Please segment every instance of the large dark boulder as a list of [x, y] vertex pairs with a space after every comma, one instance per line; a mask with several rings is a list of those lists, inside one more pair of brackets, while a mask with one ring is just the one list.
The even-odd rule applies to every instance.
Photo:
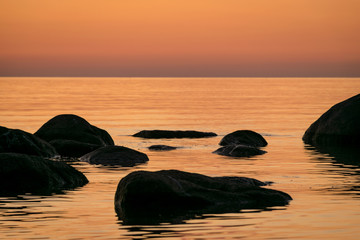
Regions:
[[233, 157], [249, 157], [257, 155], [265, 154], [267, 152], [252, 146], [242, 145], [227, 145], [229, 146], [225, 146], [221, 147], [213, 152], [214, 153], [221, 155]]
[[46, 140], [54, 146], [62, 156], [73, 157], [79, 157], [97, 148], [109, 145], [114, 145], [114, 142], [110, 135], [104, 130], [92, 125], [82, 118], [78, 116], [70, 114], [65, 114], [61, 115], [58, 115], [47, 122], [34, 134], [42, 139]]
[[147, 162], [149, 160], [146, 154], [140, 152], [126, 147], [120, 146], [106, 146], [100, 148], [81, 157], [80, 156], [80, 160], [87, 162], [91, 164], [114, 165], [125, 166], [134, 166], [138, 164]]
[[36, 156], [14, 153], [0, 153], [0, 196], [10, 196], [27, 193], [40, 194], [45, 194], [46, 195], [59, 192], [65, 189], [71, 189], [85, 185], [88, 181], [84, 175], [71, 166], [63, 162], [53, 161]]
[[311, 125], [306, 131], [303, 137], [303, 141], [308, 144], [315, 145], [337, 145], [354, 146], [360, 149], [360, 94], [359, 94], [333, 106]]
[[266, 140], [259, 134], [253, 131], [249, 130], [239, 130], [232, 133], [225, 135], [220, 142], [219, 145], [223, 146], [232, 145], [246, 145], [256, 147], [264, 147], [268, 144]]
[[54, 147], [45, 141], [41, 139], [30, 133], [21, 130], [15, 129], [9, 129], [5, 127], [0, 127], [0, 153], [20, 153], [45, 157], [53, 157], [58, 154]]
[[174, 131], [170, 130], [143, 130], [133, 135], [134, 137], [149, 138], [155, 139], [164, 138], [199, 138], [212, 137], [217, 136], [217, 134], [212, 132], [208, 132], [190, 131], [184, 131], [178, 130]]
[[185, 172], [174, 170], [164, 170], [156, 172], [140, 171], [133, 172], [125, 177], [119, 182], [115, 196], [115, 210], [119, 218], [126, 224], [143, 224], [167, 222], [177, 222], [191, 217], [197, 214], [214, 213], [237, 212], [241, 209], [253, 208], [262, 209], [271, 206], [280, 206], [287, 205], [291, 198], [289, 195], [283, 192], [259, 187], [265, 185], [264, 183], [255, 179], [240, 177], [211, 177], [199, 174]]

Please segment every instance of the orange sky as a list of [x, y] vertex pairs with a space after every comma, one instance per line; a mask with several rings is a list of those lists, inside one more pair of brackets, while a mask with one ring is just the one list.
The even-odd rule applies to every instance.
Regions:
[[181, 0], [0, 0], [0, 76], [240, 76], [360, 76], [360, 0]]

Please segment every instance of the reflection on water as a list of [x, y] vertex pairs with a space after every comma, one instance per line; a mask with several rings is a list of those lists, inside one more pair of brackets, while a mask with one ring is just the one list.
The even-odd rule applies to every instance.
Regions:
[[[52, 198], [49, 196], [19, 195], [19, 196], [10, 198], [2, 197], [0, 199], [0, 211], [1, 219], [0, 225], [3, 225], [3, 227], [16, 228], [20, 227], [15, 224], [10, 223], [13, 222], [25, 222], [29, 221], [31, 222], [50, 221], [55, 220], [61, 217], [65, 212], [54, 209], [52, 205], [47, 201], [43, 200]], [[56, 196], [61, 198], [61, 195]]]
[[[213, 239], [230, 237], [223, 234], [225, 233], [233, 237], [240, 237], [238, 233], [244, 227], [248, 227], [254, 225], [254, 223], [250, 223], [242, 224], [240, 220], [245, 218], [239, 216], [239, 214], [235, 215], [230, 214], [216, 215], [208, 215], [210, 214], [198, 216], [190, 223], [184, 221], [183, 224], [164, 224], [157, 226], [148, 225], [138, 226], [120, 226], [120, 230], [126, 230], [128, 233], [124, 235], [132, 239], [166, 238], [177, 237], [182, 237], [186, 236], [191, 237], [201, 237], [206, 238], [211, 233]], [[223, 221], [221, 226], [214, 225], [214, 222], [218, 221]], [[262, 211], [252, 210], [253, 213], [258, 213]], [[201, 228], [201, 232], [199, 234], [199, 228]]]
[[314, 147], [309, 145], [305, 145], [305, 148], [312, 158], [320, 163], [318, 166], [323, 173], [324, 174], [332, 176], [334, 180], [333, 184], [326, 189], [328, 191], [332, 193], [341, 194], [351, 195], [356, 198], [359, 198], [360, 194], [360, 150], [355, 148], [348, 147], [326, 146], [318, 146]]

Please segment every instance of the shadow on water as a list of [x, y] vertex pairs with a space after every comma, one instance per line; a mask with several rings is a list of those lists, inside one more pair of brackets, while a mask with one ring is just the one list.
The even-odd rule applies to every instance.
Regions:
[[[218, 218], [221, 216], [228, 214], [236, 214], [238, 219], [242, 213], [249, 213], [247, 212], [258, 213], [266, 211], [287, 210], [287, 205], [283, 206], [274, 206], [254, 208], [249, 207], [241, 208], [231, 207], [227, 207], [221, 208], [217, 207], [210, 210], [209, 209], [201, 210], [181, 210], [169, 212], [160, 215], [153, 213], [148, 213], [148, 217], [144, 214], [140, 217], [135, 217], [129, 218], [124, 220], [118, 219], [118, 223], [122, 226], [138, 226], [147, 225], [156, 226], [160, 226], [168, 224], [185, 224], [189, 221], [195, 219], [205, 219], [214, 217]], [[158, 210], [154, 210], [154, 212], [158, 213]]]
[[328, 191], [335, 191], [341, 194], [349, 194], [354, 196], [359, 199], [360, 195], [360, 150], [352, 147], [336, 146], [332, 145], [328, 146], [317, 146], [305, 145], [305, 148], [312, 158], [321, 163], [328, 162], [332, 167], [330, 168], [326, 167], [324, 168], [321, 164], [322, 171], [329, 175], [334, 175], [342, 177], [342, 182], [341, 186], [333, 187], [329, 187]]

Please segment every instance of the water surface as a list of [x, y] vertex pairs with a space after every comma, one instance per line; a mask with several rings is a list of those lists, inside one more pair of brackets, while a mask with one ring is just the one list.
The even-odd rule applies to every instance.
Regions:
[[[0, 125], [24, 130], [33, 133], [44, 123], [55, 115], [66, 113], [76, 114], [85, 118], [92, 124], [107, 130], [117, 144], [133, 148], [148, 154], [150, 161], [132, 168], [110, 167], [77, 163], [72, 164], [87, 176], [90, 183], [81, 188], [50, 196], [21, 195], [16, 198], [0, 198], [0, 239], [120, 239], [170, 238], [193, 239], [240, 239], [360, 239], [358, 224], [360, 220], [360, 158], [356, 155], [322, 153], [302, 143], [301, 138], [306, 128], [331, 106], [360, 92], [360, 79], [352, 78], [193, 78], [0, 78]], [[246, 210], [235, 213], [201, 215], [178, 224], [166, 224], [150, 226], [138, 225], [124, 225], [115, 215], [113, 201], [116, 188], [120, 179], [132, 171], [143, 170], [155, 171], [162, 169], [176, 169], [214, 176], [244, 176], [274, 182], [271, 188], [289, 193], [294, 199], [288, 206], [271, 208], [266, 211]], [[218, 143], [225, 134], [242, 129], [249, 129], [261, 133], [269, 143], [266, 154], [249, 158], [231, 158], [210, 153], [218, 148]], [[145, 129], [192, 130], [217, 132], [218, 137], [201, 139], [148, 139], [134, 138], [129, 135]], [[174, 151], [164, 152], [148, 151], [147, 147], [154, 144], [162, 144], [183, 147]]]

